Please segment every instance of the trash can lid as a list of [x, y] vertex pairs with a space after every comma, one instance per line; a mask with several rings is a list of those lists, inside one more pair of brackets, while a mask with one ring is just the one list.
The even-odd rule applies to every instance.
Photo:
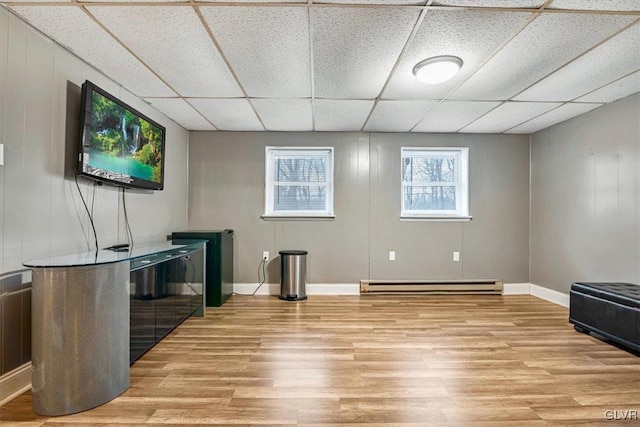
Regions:
[[307, 255], [308, 252], [307, 251], [299, 250], [284, 250], [279, 252], [280, 255]]

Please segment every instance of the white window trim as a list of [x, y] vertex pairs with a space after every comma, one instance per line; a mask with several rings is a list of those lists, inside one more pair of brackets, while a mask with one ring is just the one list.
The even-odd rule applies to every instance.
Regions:
[[[334, 158], [335, 156], [334, 147], [324, 146], [265, 146], [265, 177], [264, 186], [265, 202], [264, 213], [261, 218], [268, 219], [310, 218], [326, 219], [330, 219], [334, 218]], [[270, 181], [269, 177], [273, 176], [273, 163], [270, 158], [270, 153], [274, 150], [299, 151], [309, 151], [328, 150], [330, 153], [329, 171], [328, 176], [330, 180], [327, 185], [327, 210], [322, 212], [314, 211], [270, 211], [270, 207], [273, 206], [274, 186], [274, 182]], [[305, 182], [304, 185], [313, 185], [315, 184]]]
[[[472, 218], [469, 213], [469, 147], [401, 147], [400, 163], [401, 167], [400, 172], [400, 216], [401, 220], [417, 220], [440, 221], [470, 221]], [[459, 184], [456, 185], [456, 199], [460, 201], [460, 205], [456, 211], [405, 211], [404, 200], [404, 190], [405, 188], [404, 177], [402, 173], [404, 154], [413, 151], [428, 151], [439, 152], [446, 151], [458, 153], [460, 167], [458, 168], [459, 178]]]

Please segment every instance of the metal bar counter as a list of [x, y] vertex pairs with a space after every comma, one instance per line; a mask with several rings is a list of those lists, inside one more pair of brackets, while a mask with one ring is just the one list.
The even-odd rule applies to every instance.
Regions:
[[[126, 252], [100, 251], [30, 261], [23, 264], [32, 270], [32, 407], [37, 414], [52, 416], [72, 414], [99, 406], [122, 394], [129, 386], [130, 344], [130, 276], [140, 269], [175, 260], [187, 254], [205, 250], [205, 241], [183, 242], [179, 244], [168, 242], [138, 246]], [[181, 321], [196, 310], [190, 310]]]

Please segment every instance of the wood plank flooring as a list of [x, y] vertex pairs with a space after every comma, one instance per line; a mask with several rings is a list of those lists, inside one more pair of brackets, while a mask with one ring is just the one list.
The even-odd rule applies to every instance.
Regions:
[[0, 408], [0, 425], [43, 425], [116, 424], [139, 425], [160, 424], [350, 426], [465, 426], [640, 425], [627, 411], [637, 411], [640, 418], [640, 357], [573, 330], [567, 319], [569, 310], [530, 296], [374, 296], [312, 297], [303, 302], [283, 302], [274, 297], [232, 297], [223, 307], [208, 309], [206, 317], [189, 319], [131, 367], [131, 388], [118, 398], [98, 408], [70, 416], [50, 418], [33, 415], [29, 392]]

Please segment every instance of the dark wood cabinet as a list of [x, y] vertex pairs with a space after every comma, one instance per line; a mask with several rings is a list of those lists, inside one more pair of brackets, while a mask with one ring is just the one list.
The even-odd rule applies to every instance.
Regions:
[[147, 263], [139, 262], [131, 267], [130, 279], [130, 363], [134, 362], [191, 315], [203, 309], [203, 289], [202, 276], [203, 260], [202, 249], [182, 252], [179, 257], [167, 260], [149, 259]]
[[[66, 415], [90, 409], [107, 402], [124, 392], [130, 385], [130, 365], [190, 315], [203, 316], [205, 307], [203, 278], [205, 241], [194, 241], [187, 243], [162, 242], [140, 245], [122, 250], [103, 250], [28, 261], [23, 264], [32, 270], [31, 306], [32, 364], [32, 405], [35, 413], [50, 416]], [[2, 296], [7, 296], [5, 283]]]

